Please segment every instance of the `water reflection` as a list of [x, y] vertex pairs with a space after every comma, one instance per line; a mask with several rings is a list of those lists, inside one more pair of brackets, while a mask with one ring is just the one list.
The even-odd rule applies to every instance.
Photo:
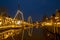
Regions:
[[[32, 36], [30, 36], [28, 35], [28, 31], [29, 29], [24, 30], [24, 33], [23, 40], [57, 40], [55, 39], [59, 40], [59, 38], [58, 33], [57, 35], [53, 33], [55, 32], [51, 31], [53, 30], [49, 31], [42, 27], [38, 27], [40, 28], [33, 28]], [[22, 38], [22, 30], [21, 32], [19, 28], [18, 30], [14, 30], [15, 32], [13, 33], [17, 33], [15, 35], [11, 36], [6, 39], [3, 40], [21, 40]], [[56, 38], [57, 36], [58, 38], [58, 39]], [[12, 30], [13, 30], [13, 29], [12, 28]]]

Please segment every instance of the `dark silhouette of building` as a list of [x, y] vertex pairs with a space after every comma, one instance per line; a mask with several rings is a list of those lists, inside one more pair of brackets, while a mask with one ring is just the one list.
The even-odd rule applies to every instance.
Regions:
[[8, 9], [5, 7], [1, 6], [0, 9], [0, 16], [5, 17], [10, 17], [8, 14]]

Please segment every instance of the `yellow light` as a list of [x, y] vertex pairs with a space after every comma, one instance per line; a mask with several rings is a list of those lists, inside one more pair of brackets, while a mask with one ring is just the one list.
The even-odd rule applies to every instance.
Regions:
[[0, 20], [2, 20], [1, 18]]
[[56, 24], [55, 22], [54, 24]]
[[26, 22], [22, 22], [25, 24], [26, 24]]
[[9, 35], [5, 34], [7, 35], [4, 35], [6, 40], [7, 37], [8, 38]]
[[15, 27], [15, 25], [12, 25], [12, 27]]
[[56, 23], [59, 24], [60, 24], [60, 22]]
[[60, 17], [55, 17], [55, 19], [58, 19]]
[[3, 22], [0, 22], [0, 26], [2, 23]]
[[21, 22], [22, 21], [17, 21], [16, 25], [17, 24], [20, 24]]
[[47, 22], [42, 22], [41, 25], [44, 26], [45, 26], [45, 23]]
[[45, 23], [45, 25], [52, 26], [52, 23]]

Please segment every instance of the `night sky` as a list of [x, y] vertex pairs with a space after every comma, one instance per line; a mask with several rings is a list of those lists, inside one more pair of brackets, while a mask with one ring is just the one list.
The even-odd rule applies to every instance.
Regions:
[[32, 17], [34, 21], [37, 20], [41, 20], [43, 15], [48, 15], [49, 16], [53, 14], [54, 12], [55, 14], [56, 9], [60, 9], [60, 1], [58, 0], [17, 0], [19, 1], [15, 0], [0, 0], [0, 6], [4, 6], [8, 8], [8, 12], [10, 13], [8, 13], [11, 17], [15, 17], [13, 16], [16, 14], [18, 7], [18, 3], [20, 3], [20, 10], [23, 12], [24, 16], [24, 17], [27, 21], [28, 16], [32, 16]]

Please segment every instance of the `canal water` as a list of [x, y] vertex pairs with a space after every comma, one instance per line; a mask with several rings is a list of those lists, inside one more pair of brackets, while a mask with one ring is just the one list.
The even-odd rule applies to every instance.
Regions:
[[[23, 31], [25, 32], [24, 33], [23, 40], [55, 40], [55, 35], [49, 32], [45, 29], [42, 27], [38, 27], [40, 28], [33, 28], [32, 36], [29, 36], [28, 33], [28, 29]], [[22, 32], [19, 33], [21, 34], [15, 35], [13, 37], [9, 37], [9, 38], [3, 40], [21, 40], [22, 38]]]

